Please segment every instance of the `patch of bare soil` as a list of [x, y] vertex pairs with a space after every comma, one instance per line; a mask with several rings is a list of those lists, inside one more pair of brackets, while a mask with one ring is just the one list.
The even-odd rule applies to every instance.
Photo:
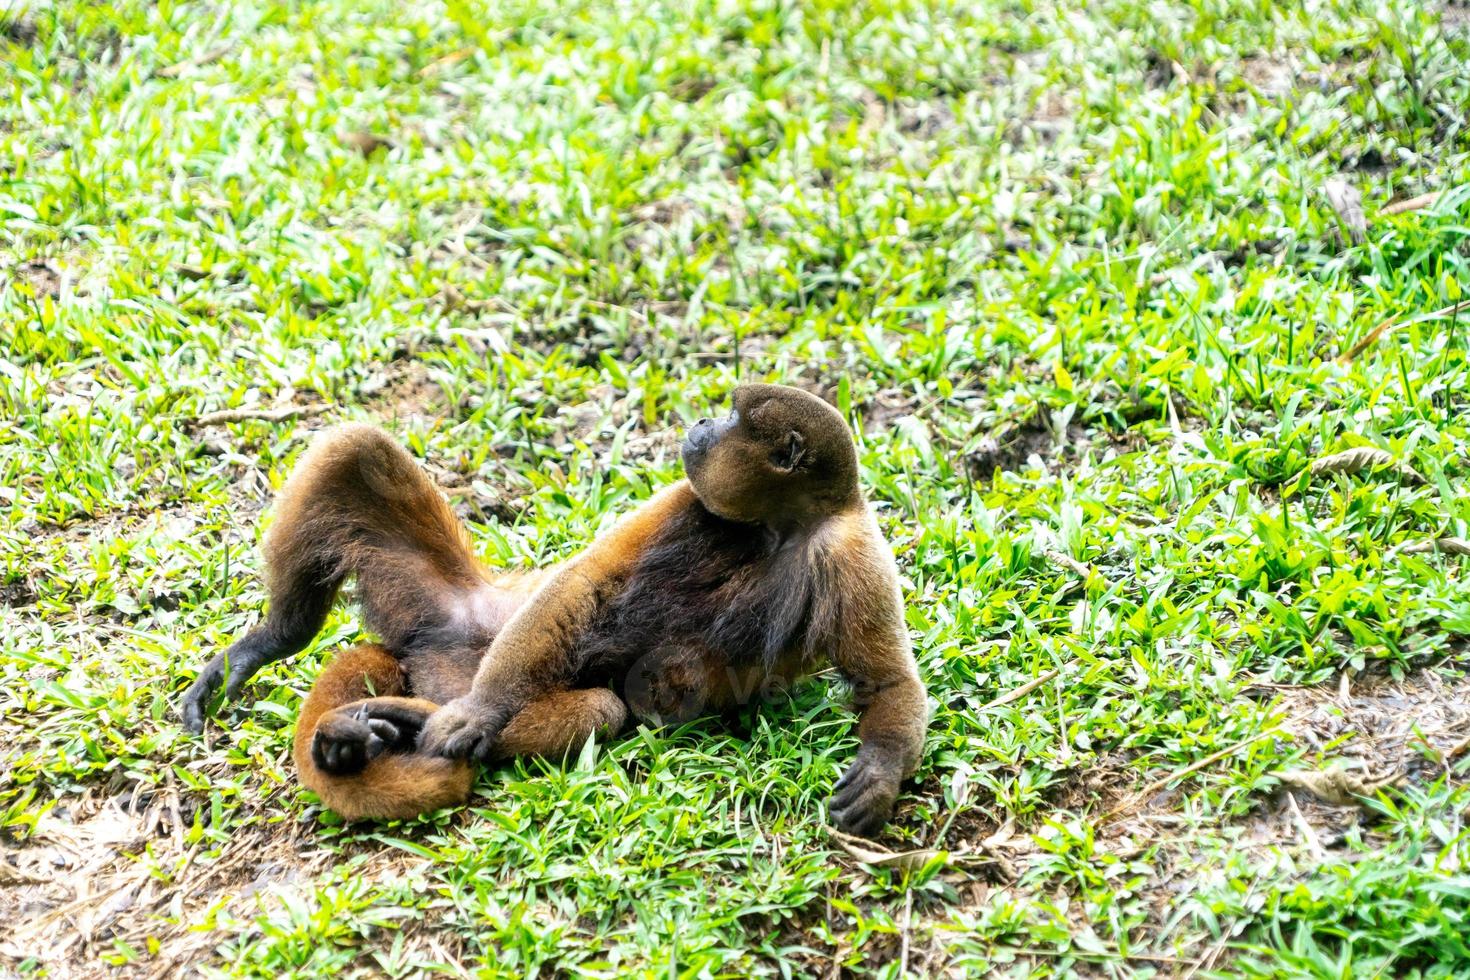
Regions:
[[0, 606], [4, 606], [12, 609], [27, 606], [35, 602], [36, 595], [29, 581], [24, 579], [0, 585]]
[[1291, 93], [1299, 70], [1289, 55], [1284, 57], [1262, 56], [1246, 58], [1241, 65], [1241, 77], [1263, 95], [1274, 98], [1285, 97]]
[[27, 284], [36, 296], [54, 299], [60, 296], [62, 281], [61, 273], [49, 262], [41, 260], [33, 260], [20, 263], [12, 271], [12, 276], [15, 281]]
[[420, 360], [407, 358], [386, 363], [357, 386], [357, 396], [366, 409], [382, 419], [426, 421], [443, 418], [451, 413], [452, 409], [442, 387], [433, 380], [429, 368]]
[[897, 390], [883, 390], [874, 395], [870, 400], [861, 406], [862, 428], [865, 433], [870, 434], [880, 432], [890, 427], [899, 419], [917, 414], [920, 409], [920, 400], [911, 394]]
[[964, 461], [970, 477], [977, 480], [991, 480], [997, 471], [1018, 471], [1035, 461], [1047, 467], [1075, 465], [1091, 445], [1092, 436], [1086, 428], [1076, 422], [1067, 422], [1064, 428], [1059, 428], [1043, 413], [1017, 424], [1006, 425], [995, 434], [982, 438], [965, 456]]
[[462, 468], [454, 468], [452, 461], [425, 460], [420, 463], [448, 498], [452, 509], [461, 520], [483, 524], [496, 523], [513, 523], [526, 509], [526, 497], [530, 490], [530, 486], [518, 479], [513, 482], [508, 470], [492, 483], [468, 473]]
[[1427, 781], [1447, 772], [1447, 767], [1470, 748], [1470, 675], [1448, 678], [1433, 670], [1423, 670], [1398, 681], [1383, 677], [1363, 677], [1354, 682], [1345, 677], [1336, 686], [1278, 689], [1287, 719], [1283, 727], [1342, 768], [1370, 781], [1392, 777], [1404, 782]]
[[[187, 829], [193, 818], [190, 802], [173, 789], [103, 798], [98, 789], [45, 816], [29, 838], [17, 845], [0, 845], [0, 919], [10, 927], [0, 933], [0, 970], [32, 959], [58, 976], [89, 977], [115, 974], [101, 959], [123, 943], [140, 954], [141, 960], [119, 971], [125, 976], [175, 977], [210, 959], [220, 934], [201, 925], [215, 921], [249, 921], [259, 912], [262, 895], [275, 903], [287, 897], [308, 898], [312, 883], [344, 858], [318, 847], [309, 824], [264, 822], [237, 830], [218, 858], [206, 858], [200, 843], [187, 844]], [[404, 880], [417, 860], [398, 852], [374, 852], [353, 874], [367, 881]], [[457, 961], [428, 930], [405, 930], [410, 943], [448, 963]], [[150, 941], [157, 943], [157, 953], [148, 955]]]
[[[893, 428], [916, 427], [929, 442], [961, 456], [966, 470], [972, 480], [991, 480], [998, 471], [1019, 472], [1034, 464], [1050, 470], [1069, 470], [1075, 467], [1092, 447], [1106, 445], [1127, 450], [1135, 449], [1140, 438], [1136, 433], [1115, 434], [1087, 427], [1069, 418], [1063, 419], [1047, 411], [1038, 411], [1021, 420], [1003, 420], [989, 427], [990, 432], [964, 444], [934, 429], [928, 418], [935, 405], [902, 390], [884, 389], [859, 406], [863, 432], [870, 435]], [[971, 401], [958, 393], [947, 402], [947, 411], [952, 415], [960, 404]], [[812, 392], [832, 401], [824, 388]], [[980, 424], [973, 431], [984, 432], [986, 425]], [[1158, 412], [1141, 411], [1140, 417]], [[985, 398], [974, 398], [977, 407]]]
[[[456, 410], [425, 364], [410, 357], [385, 363], [358, 387], [357, 393], [363, 405], [380, 420], [430, 422], [452, 416]], [[505, 472], [492, 482], [482, 479], [460, 459], [422, 459], [421, 464], [441, 490], [449, 497], [452, 508], [463, 521], [512, 523], [524, 510], [523, 498], [530, 488], [522, 483], [513, 483]]]
[[611, 385], [600, 385], [588, 390], [586, 401], [564, 408], [559, 416], [559, 437], [558, 450], [569, 453], [575, 451], [575, 443], [587, 444], [602, 466], [610, 463], [612, 447], [618, 432], [631, 419], [640, 419], [623, 443], [622, 459], [649, 462], [677, 457], [683, 434], [681, 427], [676, 424], [646, 426], [641, 423], [642, 401], [627, 397], [620, 397]]
[[[1366, 820], [1361, 795], [1438, 778], [1470, 745], [1470, 677], [1446, 678], [1433, 671], [1422, 671], [1400, 681], [1378, 678], [1313, 687], [1261, 685], [1262, 696], [1278, 697], [1284, 717], [1281, 729], [1317, 752], [1319, 761], [1281, 774], [1279, 787], [1260, 799], [1251, 813], [1232, 824], [1238, 847], [1267, 855], [1276, 852], [1290, 853], [1297, 867], [1307, 869], [1342, 857], [1348, 836]], [[1153, 876], [1141, 892], [1152, 908], [1152, 921], [1161, 927], [1177, 913], [1177, 899], [1193, 885], [1197, 857], [1192, 826], [1177, 806], [1182, 791], [1178, 787], [1158, 792], [1131, 810], [1127, 787], [1116, 783], [1099, 794], [1105, 813], [1109, 797], [1128, 812], [1098, 830], [1101, 846], [1156, 847]], [[1204, 970], [1219, 964], [1225, 954], [1225, 943], [1202, 953]]]
[[2, 12], [0, 16], [0, 39], [24, 46], [34, 43], [38, 36], [39, 32], [38, 26], [34, 20], [22, 14], [16, 13]]

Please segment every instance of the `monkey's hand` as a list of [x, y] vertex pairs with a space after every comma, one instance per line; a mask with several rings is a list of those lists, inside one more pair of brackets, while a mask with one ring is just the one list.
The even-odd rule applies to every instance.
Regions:
[[211, 670], [215, 665], [211, 663], [204, 668], [185, 692], [180, 703], [180, 716], [185, 728], [196, 734], [203, 731], [208, 704], [222, 683], [222, 671]]
[[230, 664], [227, 655], [222, 653], [215, 656], [201, 669], [193, 683], [186, 690], [180, 702], [180, 717], [186, 729], [197, 734], [203, 731], [209, 705], [220, 689], [224, 688], [226, 702], [234, 700], [255, 671], [247, 664]]
[[419, 743], [421, 749], [429, 753], [456, 759], [472, 759], [479, 762], [487, 762], [502, 731], [511, 719], [514, 712], [508, 708], [482, 701], [470, 694], [451, 701], [432, 714], [425, 725]]
[[829, 801], [829, 814], [834, 824], [841, 831], [863, 837], [872, 837], [884, 827], [892, 814], [904, 774], [902, 762], [872, 743], [863, 743], [854, 762], [838, 782]]

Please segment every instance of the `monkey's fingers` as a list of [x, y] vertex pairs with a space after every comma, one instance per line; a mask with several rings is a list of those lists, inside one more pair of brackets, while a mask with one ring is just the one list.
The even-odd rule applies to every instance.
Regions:
[[857, 759], [839, 781], [829, 802], [829, 813], [834, 824], [842, 831], [860, 836], [870, 837], [880, 832], [892, 813], [901, 781], [893, 767], [873, 754], [860, 751]]
[[509, 719], [508, 713], [485, 705], [471, 698], [466, 697], [452, 701], [431, 715], [420, 737], [420, 747], [423, 751], [454, 759], [470, 759], [483, 762], [491, 758], [496, 741]]
[[208, 706], [223, 682], [222, 666], [211, 660], [201, 671], [182, 697], [180, 705], [181, 720], [185, 728], [197, 734], [203, 731]]
[[182, 698], [180, 709], [181, 719], [186, 728], [197, 734], [203, 731], [209, 704], [223, 687], [225, 702], [234, 701], [260, 666], [247, 655], [233, 647], [229, 651], [216, 655], [201, 670]]
[[367, 725], [373, 734], [381, 739], [387, 749], [394, 751], [411, 751], [415, 749], [421, 731], [428, 718], [432, 716], [432, 706], [407, 699], [395, 697], [381, 697], [366, 700], [349, 712], [352, 717]]
[[392, 748], [401, 748], [405, 740], [403, 732], [391, 722], [381, 719], [372, 718], [366, 720], [369, 730], [386, 746]]

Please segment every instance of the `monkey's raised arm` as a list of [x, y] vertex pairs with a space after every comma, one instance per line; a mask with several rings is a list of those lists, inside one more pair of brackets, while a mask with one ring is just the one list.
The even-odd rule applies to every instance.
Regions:
[[688, 481], [679, 481], [658, 493], [600, 537], [580, 555], [560, 567], [508, 621], [481, 662], [469, 693], [447, 704], [430, 718], [418, 743], [423, 750], [454, 758], [491, 759], [500, 732], [528, 701], [568, 680], [573, 647], [602, 604], [620, 587], [650, 538], [678, 511], [691, 505], [696, 499]]
[[841, 830], [862, 836], [873, 836], [889, 821], [903, 780], [914, 773], [921, 759], [928, 716], [926, 698], [903, 620], [902, 599], [892, 558], [871, 516], [854, 523], [852, 538], [842, 550], [844, 561], [832, 570], [839, 598], [834, 627], [833, 660], [854, 687], [854, 702], [860, 713], [858, 732], [860, 744], [855, 760], [838, 782], [828, 806], [832, 820]]

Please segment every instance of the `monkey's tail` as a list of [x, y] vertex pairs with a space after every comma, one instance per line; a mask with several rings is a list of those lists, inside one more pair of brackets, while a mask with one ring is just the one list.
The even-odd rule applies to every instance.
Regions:
[[370, 761], [365, 769], [349, 777], [339, 777], [314, 769], [299, 768], [303, 783], [317, 794], [324, 806], [348, 820], [374, 820], [405, 819], [446, 807], [461, 805], [468, 800], [474, 778], [468, 762], [417, 753], [386, 753]]
[[402, 650], [416, 635], [440, 630], [473, 605], [469, 600], [489, 583], [490, 576], [473, 555], [465, 531], [429, 478], [408, 452], [383, 431], [371, 425], [355, 423], [338, 426], [318, 436], [299, 462], [281, 493], [264, 545], [273, 607], [283, 598], [310, 590], [334, 595], [344, 579], [355, 575], [364, 620], [392, 650]]
[[405, 818], [467, 801], [474, 775], [468, 763], [414, 752], [386, 752], [369, 761], [364, 769], [345, 776], [322, 771], [313, 759], [312, 744], [318, 728], [335, 709], [369, 697], [397, 698], [405, 692], [406, 682], [401, 665], [386, 649], [375, 645], [363, 645], [340, 652], [324, 668], [300, 712], [292, 752], [302, 783], [319, 796], [325, 806], [349, 820]]

